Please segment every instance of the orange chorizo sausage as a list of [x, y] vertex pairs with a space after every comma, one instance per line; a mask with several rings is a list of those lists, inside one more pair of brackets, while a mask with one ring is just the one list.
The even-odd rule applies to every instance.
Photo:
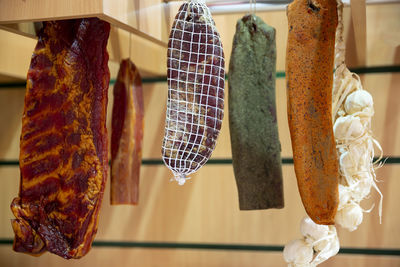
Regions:
[[332, 125], [331, 96], [333, 80], [335, 33], [337, 22], [337, 13], [336, 0], [295, 0], [288, 8], [287, 12], [289, 28], [286, 59], [288, 119], [292, 144], [294, 165], [299, 190], [303, 204], [307, 213], [313, 221], [319, 224], [333, 224], [338, 204], [338, 180], [339, 176], [338, 163]]

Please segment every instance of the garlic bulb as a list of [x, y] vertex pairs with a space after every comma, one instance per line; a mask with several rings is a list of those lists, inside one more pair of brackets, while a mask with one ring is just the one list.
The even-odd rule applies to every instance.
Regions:
[[318, 245], [317, 243], [314, 247], [314, 249], [318, 252], [314, 260], [310, 263], [314, 266], [315, 266], [325, 261], [331, 257], [336, 255], [339, 252], [340, 246], [339, 240], [337, 235], [336, 228], [333, 226], [329, 226], [330, 228], [330, 235], [324, 240], [325, 242]]
[[374, 183], [373, 178], [370, 173], [364, 172], [362, 172], [356, 176], [357, 182], [351, 189], [352, 193], [352, 197], [355, 201], [359, 202], [368, 196]]
[[357, 172], [357, 167], [358, 163], [356, 158], [355, 160], [353, 157], [353, 154], [348, 151], [347, 151], [340, 155], [339, 162], [340, 168], [343, 174], [347, 175], [351, 175]]
[[365, 166], [369, 164], [368, 151], [368, 149], [365, 143], [356, 143], [348, 146], [348, 150], [351, 154], [351, 156], [356, 165], [357, 169], [359, 169], [363, 166]]
[[372, 97], [369, 92], [368, 92], [364, 90], [356, 90], [347, 96], [346, 100], [344, 104], [344, 108], [348, 115], [349, 114], [353, 114], [357, 112], [363, 112], [365, 108], [370, 109], [365, 111], [365, 113], [369, 113], [370, 112], [368, 111], [373, 109], [373, 101]]
[[300, 230], [301, 234], [305, 237], [308, 242], [313, 243], [317, 240], [319, 240], [325, 237], [329, 234], [329, 227], [326, 225], [320, 225], [315, 223], [312, 219], [307, 216], [302, 219], [300, 226]]
[[350, 201], [352, 194], [351, 189], [348, 187], [341, 184], [339, 184], [338, 190], [339, 196], [339, 200], [338, 209], [340, 209], [346, 205]]
[[309, 265], [313, 258], [313, 250], [310, 244], [306, 243], [304, 240], [300, 239], [295, 239], [297, 240], [293, 240], [287, 244], [284, 248], [283, 253], [284, 260], [290, 265], [301, 266], [301, 265], [305, 266], [309, 266]]
[[356, 203], [350, 203], [344, 207], [340, 210], [338, 210], [334, 221], [350, 231], [352, 231], [356, 230], [359, 225], [360, 225], [363, 219], [363, 211], [361, 207]]
[[335, 237], [337, 238], [336, 228], [334, 226], [330, 225], [331, 226], [327, 226], [327, 230], [326, 235], [315, 241], [313, 247], [316, 252], [321, 252], [321, 251], [329, 249], [329, 246], [330, 248], [332, 242], [334, 241]]
[[334, 134], [335, 138], [341, 140], [345, 140], [354, 139], [361, 136], [364, 132], [365, 130], [363, 125], [361, 122], [360, 118], [356, 116], [347, 115], [347, 116], [337, 118], [333, 127]]
[[301, 220], [300, 230], [303, 236], [303, 239], [294, 240], [285, 246], [283, 254], [284, 258], [288, 265], [297, 267], [304, 266], [315, 266], [333, 256], [337, 254], [339, 250], [339, 242], [335, 226], [331, 225], [320, 225], [315, 223], [307, 216]]

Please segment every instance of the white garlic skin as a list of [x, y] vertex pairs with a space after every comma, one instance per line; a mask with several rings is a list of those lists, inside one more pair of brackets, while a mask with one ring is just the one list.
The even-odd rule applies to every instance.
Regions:
[[338, 189], [339, 196], [339, 200], [338, 209], [340, 209], [346, 205], [347, 205], [351, 198], [352, 194], [351, 190], [347, 187], [341, 184], [339, 184]]
[[362, 172], [355, 176], [356, 181], [357, 181], [355, 185], [351, 188], [352, 192], [352, 196], [355, 201], [359, 202], [361, 201], [369, 195], [371, 190], [372, 184], [374, 183], [373, 178], [371, 174], [367, 172]]
[[327, 226], [327, 232], [325, 236], [315, 242], [313, 247], [316, 252], [325, 251], [330, 249], [335, 238], [337, 238], [337, 235], [335, 226], [331, 225]]
[[337, 211], [336, 217], [335, 218], [335, 222], [339, 224], [350, 231], [352, 231], [356, 230], [361, 223], [363, 219], [363, 211], [361, 207], [358, 204], [354, 203], [350, 203], [341, 209]]
[[363, 125], [361, 122], [360, 118], [357, 116], [355, 116], [348, 115], [343, 117], [338, 117], [335, 122], [333, 128], [335, 138], [341, 140], [354, 139], [359, 137], [363, 134], [365, 130]]
[[303, 240], [301, 239], [295, 239], [297, 240], [293, 240], [286, 245], [285, 246], [283, 252], [283, 256], [285, 261], [290, 264], [295, 264], [296, 266], [299, 264], [303, 264], [307, 266], [312, 260], [313, 258], [313, 248]]
[[335, 232], [328, 240], [324, 240], [324, 243], [321, 242], [321, 244], [314, 246], [314, 250], [318, 253], [315, 259], [314, 263], [319, 260], [324, 261], [335, 255], [339, 252], [340, 246], [338, 237], [335, 230]]
[[339, 252], [340, 245], [335, 226], [331, 225], [329, 227], [329, 235], [324, 239], [322, 239], [318, 242], [314, 244], [314, 249], [317, 253], [314, 259], [311, 263], [312, 266], [315, 266], [325, 261]]
[[349, 151], [353, 160], [356, 164], [357, 165], [357, 169], [359, 169], [363, 166], [367, 165], [368, 163], [368, 155], [367, 146], [363, 143], [358, 143], [360, 144], [350, 145], [349, 147]]
[[[347, 96], [346, 100], [344, 104], [345, 111], [349, 114], [353, 114], [357, 112], [363, 112], [368, 113], [370, 109], [371, 110], [373, 110], [373, 101], [372, 97], [369, 92], [368, 92], [364, 90], [356, 90]], [[369, 110], [365, 110], [365, 109], [369, 109]]]
[[357, 166], [358, 164], [357, 159], [356, 159], [352, 156], [355, 154], [348, 152], [350, 151], [347, 151], [342, 154], [341, 154], [339, 158], [340, 168], [343, 174], [347, 176], [347, 175], [351, 175], [357, 172]]
[[302, 219], [300, 226], [300, 231], [302, 235], [308, 239], [310, 239], [311, 244], [312, 243], [328, 235], [329, 233], [329, 227], [326, 225], [319, 225], [312, 221], [312, 219], [307, 216]]

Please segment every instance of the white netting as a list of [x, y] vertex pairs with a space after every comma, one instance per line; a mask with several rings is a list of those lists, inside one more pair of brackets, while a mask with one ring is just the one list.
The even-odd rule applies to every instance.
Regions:
[[168, 74], [168, 91], [167, 110], [164, 139], [162, 149], [163, 161], [174, 174], [174, 179], [182, 186], [188, 175], [196, 171], [206, 163], [215, 147], [222, 121], [224, 104], [224, 56], [221, 41], [210, 12], [204, 1], [189, 1], [181, 6], [173, 24], [169, 40], [167, 60]]

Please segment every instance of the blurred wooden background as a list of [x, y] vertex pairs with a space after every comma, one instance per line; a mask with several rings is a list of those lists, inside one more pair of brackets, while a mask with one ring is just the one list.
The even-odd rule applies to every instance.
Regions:
[[[183, 243], [204, 243], [283, 246], [291, 240], [300, 237], [299, 222], [305, 214], [298, 193], [292, 164], [283, 165], [285, 208], [281, 210], [239, 211], [237, 193], [232, 166], [228, 164], [215, 165], [207, 164], [182, 187], [170, 182], [172, 175], [164, 165], [143, 165], [141, 171], [140, 206], [109, 206], [109, 184], [103, 202], [96, 241], [174, 242]], [[111, 266], [285, 266], [281, 252], [220, 250], [95, 247], [82, 259], [68, 261], [49, 253], [36, 257], [13, 252], [10, 244], [0, 244], [0, 266]], [[381, 181], [378, 185], [384, 195], [382, 224], [379, 224], [378, 209], [364, 215], [364, 221], [357, 231], [349, 232], [338, 227], [341, 247], [356, 248], [400, 249], [400, 219], [399, 210], [400, 164], [387, 164], [376, 172]], [[397, 67], [397, 72], [383, 73], [372, 73], [360, 75], [365, 89], [371, 93], [375, 102], [375, 115], [373, 119], [373, 131], [376, 139], [381, 143], [385, 156], [400, 157], [400, 73]], [[367, 6], [367, 66], [400, 66], [400, 3]], [[18, 160], [21, 119], [25, 91], [23, 87], [8, 88], [3, 86], [0, 90], [0, 161]], [[144, 84], [145, 114], [144, 159], [161, 159], [161, 144], [163, 135], [167, 92], [167, 84], [162, 82]], [[31, 39], [0, 30], [0, 83], [24, 81], [36, 40]], [[18, 194], [19, 178], [18, 166], [0, 165], [0, 239], [5, 240], [14, 238], [10, 222], [13, 217], [9, 208], [11, 201]], [[132, 35], [131, 58], [141, 70], [144, 77], [165, 75], [166, 48]], [[320, 266], [400, 266], [400, 256], [392, 256], [339, 254]], [[286, 11], [256, 13], [277, 30], [277, 71], [284, 71], [287, 30]], [[286, 114], [286, 91], [284, 78], [277, 78], [276, 85], [278, 124], [283, 157], [292, 157]], [[121, 30], [113, 29], [109, 45], [111, 75], [115, 79], [120, 59], [128, 56], [128, 34]], [[213, 18], [221, 35], [228, 64], [236, 22], [243, 14], [217, 15]], [[227, 108], [225, 108], [225, 117], [217, 147], [211, 159], [222, 159], [231, 158]], [[347, 60], [350, 67], [365, 67], [358, 64], [355, 51], [355, 44], [349, 8], [345, 8], [345, 34], [347, 41]], [[369, 199], [362, 203], [367, 210], [373, 202], [378, 203], [379, 197], [374, 191]], [[110, 89], [108, 110], [110, 116], [113, 99]]]

